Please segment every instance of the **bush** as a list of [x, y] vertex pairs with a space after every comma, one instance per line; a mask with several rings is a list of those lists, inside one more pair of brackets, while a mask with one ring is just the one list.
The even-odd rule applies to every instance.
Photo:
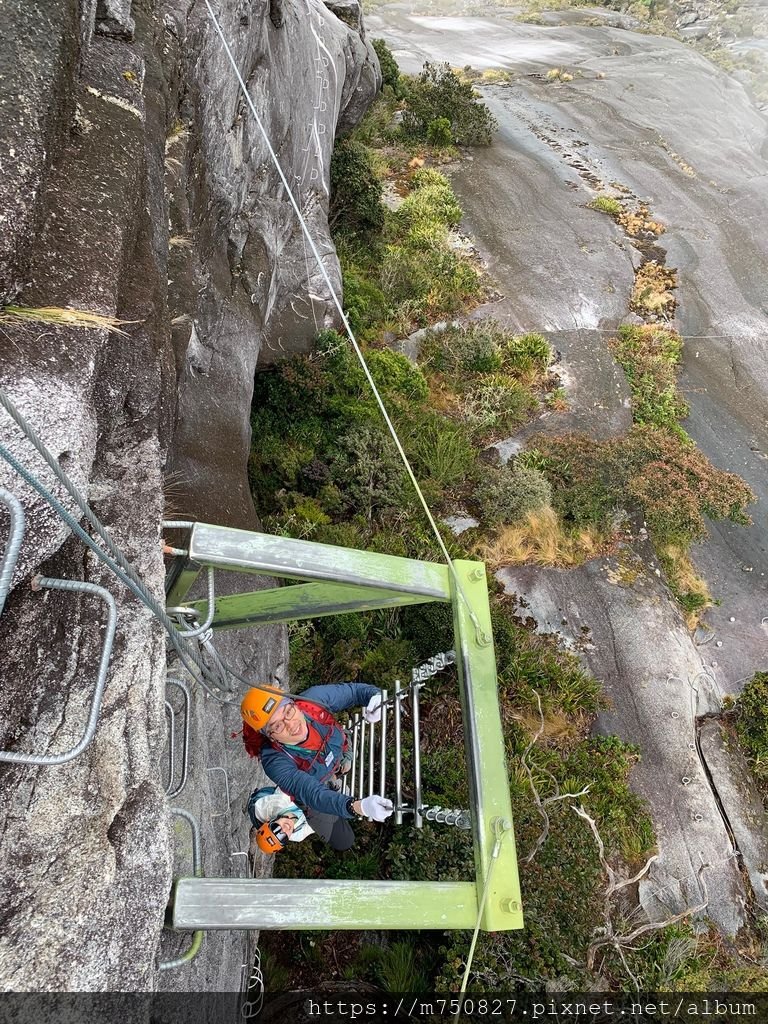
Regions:
[[400, 509], [406, 502], [404, 468], [393, 441], [385, 430], [372, 426], [360, 426], [352, 429], [340, 439], [337, 452], [331, 464], [331, 471], [341, 490], [348, 508], [353, 509], [369, 521], [377, 514]]
[[475, 496], [483, 519], [490, 526], [514, 522], [550, 503], [552, 495], [550, 484], [538, 470], [514, 466], [497, 470], [490, 470], [477, 488]]
[[389, 349], [371, 350], [367, 356], [368, 367], [375, 382], [380, 391], [399, 396], [421, 404], [427, 397], [429, 392], [427, 382], [421, 370], [412, 364], [405, 355]]
[[734, 706], [737, 714], [735, 727], [739, 740], [755, 774], [765, 789], [768, 784], [768, 672], [757, 672], [745, 686]]
[[382, 185], [377, 173], [370, 150], [362, 143], [346, 138], [334, 147], [330, 170], [331, 190], [329, 221], [331, 228], [365, 235], [380, 232], [384, 226], [385, 210], [382, 200]]
[[425, 340], [421, 352], [421, 359], [434, 370], [450, 374], [465, 371], [487, 373], [501, 370], [503, 363], [503, 357], [501, 349], [501, 336], [491, 321], [480, 324], [473, 324], [462, 327], [451, 327], [439, 333], [430, 333]]
[[403, 126], [407, 133], [421, 139], [427, 139], [429, 128], [439, 119], [447, 121], [450, 126], [451, 137], [459, 145], [489, 145], [497, 124], [495, 119], [469, 83], [460, 80], [447, 63], [437, 64], [427, 62], [418, 78], [410, 82], [407, 89]]
[[453, 139], [450, 120], [445, 117], [440, 117], [432, 120], [427, 127], [427, 141], [432, 145], [439, 148], [446, 148], [452, 144]]
[[398, 65], [391, 51], [384, 40], [380, 38], [372, 39], [372, 45], [378, 57], [383, 79], [382, 83], [383, 87], [389, 86], [397, 96], [400, 94], [400, 73]]

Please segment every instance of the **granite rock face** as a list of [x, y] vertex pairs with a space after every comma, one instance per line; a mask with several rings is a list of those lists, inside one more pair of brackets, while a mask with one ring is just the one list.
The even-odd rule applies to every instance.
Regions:
[[[42, 321], [0, 326], [0, 384], [88, 500], [157, 600], [163, 597], [160, 527], [165, 505], [170, 514], [253, 528], [258, 526], [245, 477], [254, 368], [305, 347], [317, 329], [332, 318], [328, 287], [306, 258], [295, 215], [202, 0], [54, 0], [44, 5], [21, 0], [0, 39], [0, 304], [79, 308], [129, 321], [124, 337], [103, 329], [61, 328]], [[179, 866], [165, 798], [165, 642], [155, 618], [69, 530], [41, 497], [0, 459], [0, 484], [20, 498], [27, 515], [26, 534], [0, 627], [0, 748], [46, 755], [67, 750], [79, 740], [88, 716], [107, 619], [102, 602], [94, 596], [29, 588], [34, 573], [101, 584], [118, 600], [118, 626], [95, 740], [79, 758], [58, 768], [1, 764], [0, 865], [5, 882], [0, 895], [0, 980], [6, 990], [139, 990], [157, 987], [156, 961], [170, 883]], [[363, 36], [313, 0], [223, 0], [215, 5], [224, 34], [333, 283], [340, 277], [327, 225], [328, 172], [334, 137], [359, 119], [380, 84], [378, 64]], [[233, 788], [241, 802], [252, 772], [233, 737], [232, 708], [212, 708], [195, 695], [188, 804], [202, 814], [201, 800], [223, 801], [208, 762], [232, 766]], [[283, 628], [230, 637], [222, 648], [247, 678], [284, 679], [286, 658]], [[240, 816], [204, 825], [204, 856], [210, 872], [224, 873], [245, 820]], [[240, 981], [241, 946], [209, 942], [216, 969], [198, 968], [193, 984], [232, 990]], [[61, 499], [62, 489], [5, 412], [0, 410], [0, 441]], [[0, 552], [5, 546], [8, 519], [0, 505]], [[193, 985], [179, 977], [169, 987]]]

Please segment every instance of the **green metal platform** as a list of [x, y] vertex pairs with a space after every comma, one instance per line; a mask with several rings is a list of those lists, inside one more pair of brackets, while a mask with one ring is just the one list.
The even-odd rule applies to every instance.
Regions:
[[[484, 564], [470, 561], [453, 562], [462, 592], [447, 565], [203, 524], [194, 524], [186, 546], [188, 555], [176, 557], [167, 577], [167, 605], [195, 608], [202, 622], [208, 613], [207, 601], [185, 601], [200, 572], [209, 567], [234, 572], [265, 575], [299, 581], [292, 585], [216, 598], [212, 629], [220, 630], [435, 601], [453, 604], [454, 642], [462, 708], [474, 843], [475, 877], [464, 882], [415, 882], [205, 878], [182, 878], [175, 881], [170, 920], [177, 929], [469, 929], [475, 926], [481, 906], [480, 927], [488, 931], [520, 929], [523, 923], [506, 762], [497, 693], [496, 668]], [[483, 894], [492, 860], [491, 883], [483, 906]], [[497, 845], [499, 822], [509, 827]]]

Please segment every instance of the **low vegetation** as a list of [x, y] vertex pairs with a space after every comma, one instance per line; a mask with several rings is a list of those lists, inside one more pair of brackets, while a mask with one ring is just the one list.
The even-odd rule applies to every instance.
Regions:
[[[742, 516], [748, 494], [738, 479], [714, 470], [661, 409], [683, 412], [673, 381], [679, 351], [672, 337], [624, 331], [617, 339], [617, 356], [633, 370], [640, 417], [625, 446], [570, 437], [548, 439], [502, 466], [487, 446], [517, 428], [544, 402], [564, 402], [551, 368], [554, 353], [542, 334], [513, 334], [492, 321], [453, 323], [424, 332], [415, 361], [386, 346], [394, 334], [472, 304], [481, 289], [479, 269], [448, 245], [462, 212], [449, 184], [436, 167], [449, 134], [457, 142], [456, 118], [441, 107], [412, 107], [413, 124], [401, 132], [391, 116], [413, 93], [388, 64], [386, 93], [349, 140], [336, 147], [332, 210], [345, 287], [344, 304], [360, 334], [371, 371], [430, 504], [437, 514], [472, 512], [481, 526], [456, 537], [446, 527], [442, 536], [453, 557], [474, 557], [481, 549], [491, 565], [523, 559], [570, 565], [598, 552], [610, 539], [618, 506], [644, 509], [660, 539], [682, 543], [704, 530], [703, 514]], [[607, 954], [588, 969], [587, 952], [599, 927], [605, 879], [593, 835], [565, 801], [549, 803], [550, 833], [544, 838], [536, 799], [572, 792], [598, 825], [611, 861], [636, 868], [655, 843], [645, 806], [627, 785], [639, 751], [613, 737], [588, 738], [594, 716], [604, 704], [599, 685], [553, 637], [539, 635], [493, 578], [489, 578], [500, 699], [527, 923], [523, 933], [480, 934], [469, 987], [491, 992], [556, 984], [560, 989], [622, 988], [630, 984], [623, 964]], [[296, 357], [256, 376], [252, 417], [251, 485], [266, 530], [352, 547], [439, 560], [439, 554], [349, 342], [332, 331], [323, 331], [310, 356]], [[399, 992], [459, 988], [470, 937], [464, 933], [266, 935], [268, 985], [313, 987], [318, 975]], [[292, 689], [356, 676], [387, 686], [427, 658], [454, 644], [450, 607], [430, 605], [325, 618], [290, 627]], [[474, 877], [471, 836], [460, 829], [430, 825], [421, 830], [387, 824], [359, 827], [356, 848], [341, 858], [315, 842], [296, 843], [276, 860], [276, 871], [290, 877], [464, 879]], [[457, 681], [450, 671], [430, 682], [422, 707], [424, 800], [447, 807], [469, 806]], [[641, 949], [627, 949], [636, 975], [656, 980], [654, 960]], [[671, 498], [653, 464], [666, 461], [677, 469]], [[421, 83], [427, 96], [444, 80], [432, 69]], [[446, 92], [464, 102], [472, 96], [450, 82]], [[684, 478], [687, 497], [677, 495]]]
[[753, 773], [762, 791], [764, 799], [768, 804], [768, 672], [758, 672], [746, 684], [742, 692], [732, 705], [731, 716], [739, 742], [747, 758]]

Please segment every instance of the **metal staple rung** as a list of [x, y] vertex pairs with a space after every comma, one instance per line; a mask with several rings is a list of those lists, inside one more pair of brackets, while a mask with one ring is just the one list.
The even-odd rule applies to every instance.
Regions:
[[[181, 778], [177, 787], [166, 794], [170, 800], [182, 793], [187, 781], [191, 709], [191, 697], [189, 688], [183, 680], [173, 677], [166, 677], [166, 689], [168, 684], [174, 685], [182, 691], [184, 702], [184, 719], [182, 753], [182, 763]], [[169, 780], [169, 786], [173, 779], [173, 770]]]
[[[194, 816], [184, 809], [170, 806], [169, 811], [171, 815], [183, 818], [189, 824], [192, 836], [192, 849], [193, 871], [195, 877], [203, 877], [202, 849], [199, 824]], [[187, 965], [195, 958], [202, 948], [205, 933], [201, 930], [193, 931], [191, 945], [187, 950], [177, 958], [167, 961], [158, 962], [158, 970], [163, 971]]]
[[25, 530], [25, 515], [22, 505], [12, 493], [0, 487], [0, 501], [8, 508], [10, 519], [8, 539], [3, 552], [3, 559], [0, 565], [0, 613], [1, 615], [10, 588]]
[[224, 812], [211, 813], [211, 818], [214, 819], [225, 815], [229, 812], [231, 805], [230, 797], [229, 778], [226, 769], [220, 766], [206, 768], [206, 772], [209, 773], [218, 771], [222, 772], [224, 779], [226, 799], [226, 808]]
[[39, 576], [33, 578], [33, 589], [55, 589], [96, 595], [104, 601], [108, 610], [108, 619], [95, 687], [85, 732], [79, 742], [69, 750], [61, 754], [49, 755], [41, 755], [4, 751], [0, 751], [0, 761], [47, 766], [64, 764], [78, 757], [90, 744], [95, 734], [110, 659], [114, 641], [117, 617], [116, 605], [113, 596], [104, 588], [95, 584], [80, 581], [55, 579]]
[[169, 770], [168, 783], [164, 790], [167, 796], [173, 783], [175, 771], [175, 713], [170, 703], [166, 698], [165, 703], [165, 709], [169, 718], [168, 739], [169, 763]]

